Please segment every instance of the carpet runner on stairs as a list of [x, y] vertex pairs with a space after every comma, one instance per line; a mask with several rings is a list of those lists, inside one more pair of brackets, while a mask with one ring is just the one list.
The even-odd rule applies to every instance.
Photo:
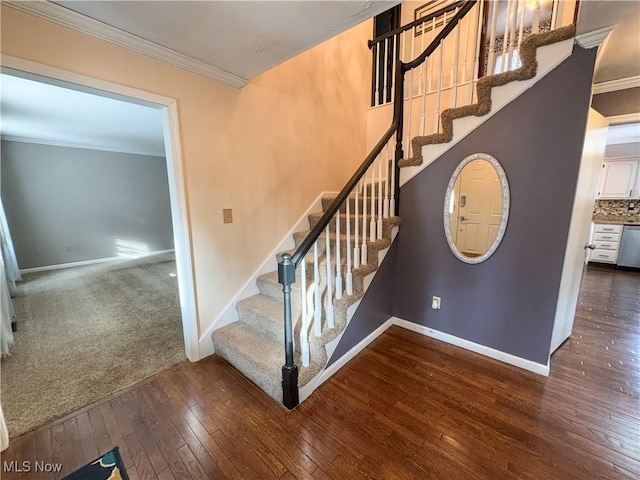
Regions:
[[[260, 293], [237, 302], [238, 321], [214, 331], [212, 335], [215, 353], [224, 358], [243, 374], [280, 404], [282, 400], [281, 369], [284, 362], [284, 314], [282, 286], [278, 282], [278, 276], [276, 271], [259, 276], [256, 282]], [[325, 312], [327, 282], [325, 249], [326, 233], [322, 234], [318, 241], [318, 248], [323, 332], [319, 338], [313, 334], [313, 325], [309, 325], [310, 365], [303, 368], [298, 343], [301, 324], [301, 292], [300, 269], [297, 269], [296, 283], [292, 284], [292, 316], [294, 321], [296, 362], [299, 367], [299, 387], [303, 387], [325, 368], [328, 359], [325, 345], [340, 335], [348, 323], [347, 308], [361, 298], [364, 292], [364, 277], [378, 269], [378, 253], [391, 245], [392, 229], [400, 224], [399, 217], [383, 218], [382, 240], [367, 241], [368, 257], [367, 263], [353, 270], [353, 295], [343, 294], [342, 298], [333, 300], [335, 323], [334, 329], [327, 328]], [[306, 256], [307, 289], [311, 288], [313, 280], [313, 248]], [[342, 215], [340, 241], [342, 250], [347, 248], [347, 236], [343, 234], [347, 223], [346, 215]], [[293, 233], [296, 249], [311, 230]], [[322, 213], [309, 214], [309, 229], [313, 228], [321, 218]], [[331, 222], [329, 238], [334, 246], [336, 241], [335, 222]], [[349, 219], [353, 233], [356, 219], [362, 225], [362, 217], [351, 214]], [[331, 203], [333, 198], [324, 198], [322, 204], [325, 210]], [[335, 258], [330, 259], [335, 273]], [[352, 197], [350, 207], [355, 207], [355, 201]], [[335, 277], [331, 277], [332, 287], [335, 283]], [[352, 234], [350, 249], [354, 247]], [[277, 255], [277, 260], [281, 258], [283, 252]], [[362, 211], [361, 200], [358, 209]], [[346, 212], [343, 204], [342, 213]], [[344, 268], [344, 257], [341, 262]]]

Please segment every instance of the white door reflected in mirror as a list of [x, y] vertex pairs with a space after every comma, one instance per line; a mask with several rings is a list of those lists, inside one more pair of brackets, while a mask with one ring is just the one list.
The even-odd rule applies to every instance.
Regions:
[[505, 232], [509, 209], [509, 190], [505, 173], [498, 161], [489, 154], [478, 153], [465, 158], [456, 169], [450, 180], [445, 198], [444, 219], [444, 227], [448, 243], [456, 257], [467, 263], [479, 263], [487, 259], [497, 248]]

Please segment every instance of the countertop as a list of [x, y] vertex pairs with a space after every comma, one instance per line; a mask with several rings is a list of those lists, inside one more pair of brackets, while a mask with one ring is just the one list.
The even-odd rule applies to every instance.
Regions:
[[605, 215], [594, 215], [592, 218], [593, 223], [604, 224], [632, 225], [640, 225], [640, 214], [636, 214], [629, 216]]

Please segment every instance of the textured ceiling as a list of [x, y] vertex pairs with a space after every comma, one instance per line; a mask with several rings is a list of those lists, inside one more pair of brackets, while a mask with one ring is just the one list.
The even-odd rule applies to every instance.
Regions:
[[581, 2], [578, 22], [577, 26], [578, 34], [588, 32], [611, 25], [615, 25], [615, 27], [601, 48], [594, 76], [594, 83], [598, 83], [638, 76], [640, 75], [640, 1], [635, 0], [615, 1], [610, 0], [602, 1], [590, 0]]
[[4, 139], [131, 153], [161, 156], [165, 156], [163, 135], [162, 110], [95, 95], [18, 77], [2, 74], [0, 78], [0, 87], [2, 91], [0, 110], [2, 121], [0, 131]]
[[55, 3], [79, 13], [243, 78], [249, 79], [395, 5], [398, 1], [351, 0], [347, 1], [56, 1]]

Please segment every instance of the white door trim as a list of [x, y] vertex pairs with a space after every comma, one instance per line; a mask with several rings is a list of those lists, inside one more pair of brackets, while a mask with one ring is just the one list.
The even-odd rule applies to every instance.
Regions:
[[163, 111], [163, 126], [174, 237], [174, 242], [186, 357], [191, 361], [196, 361], [201, 358], [198, 346], [198, 322], [189, 217], [187, 207], [186, 192], [183, 172], [184, 168], [181, 149], [177, 103], [175, 99], [154, 94], [133, 88], [90, 77], [3, 54], [0, 61], [2, 67], [20, 72], [50, 79], [55, 83], [73, 84], [77, 90], [86, 91], [105, 96], [116, 96], [123, 100], [158, 108]]

